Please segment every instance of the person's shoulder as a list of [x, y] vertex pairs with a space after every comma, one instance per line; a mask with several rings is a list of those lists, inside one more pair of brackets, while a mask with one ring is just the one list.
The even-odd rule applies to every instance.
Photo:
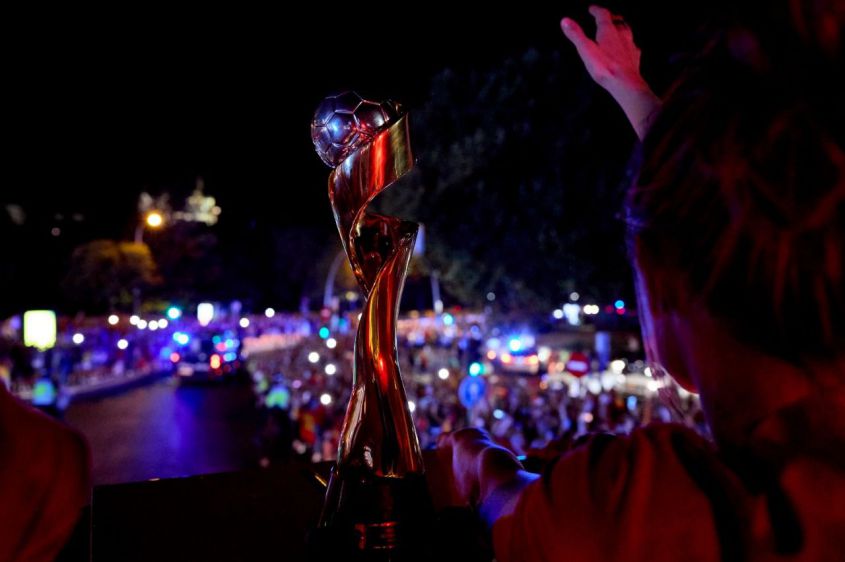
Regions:
[[679, 451], [694, 451], [702, 455], [710, 455], [715, 452], [710, 443], [690, 429], [680, 424], [666, 423], [659, 423], [636, 429], [629, 434], [595, 433], [581, 437], [573, 448], [562, 455], [546, 469], [546, 475], [551, 476], [555, 471], [567, 470], [571, 467], [580, 465], [594, 475], [603, 469], [613, 469], [615, 475], [621, 475], [623, 471], [633, 469], [638, 465], [644, 463], [650, 465], [654, 458], [665, 459], [679, 455]]
[[71, 532], [81, 510], [89, 500], [90, 478], [90, 454], [84, 438], [72, 429], [18, 401], [4, 389], [0, 389], [0, 475], [0, 496], [4, 501], [0, 503], [0, 526], [5, 532], [0, 534], [0, 559], [48, 560], [54, 558]]
[[665, 494], [655, 494], [653, 488], [674, 488], [679, 494], [695, 486], [689, 475], [687, 458], [715, 460], [715, 454], [710, 444], [690, 429], [677, 424], [655, 424], [634, 431], [628, 435], [596, 434], [591, 436], [581, 445], [561, 457], [544, 472], [543, 479], [545, 487], [552, 486], [555, 480], [562, 481], [577, 478], [584, 483], [584, 490], [596, 507], [604, 506], [612, 511], [621, 502], [630, 500], [630, 496], [647, 492], [652, 501], [656, 501]]
[[79, 433], [62, 423], [18, 401], [4, 389], [0, 393], [0, 447], [6, 449], [4, 456], [7, 460], [4, 468], [8, 470], [25, 469], [22, 473], [34, 479], [52, 479], [63, 476], [78, 481], [87, 482], [90, 465], [90, 455], [87, 443]]
[[677, 423], [655, 423], [635, 429], [629, 434], [596, 433], [585, 436], [578, 446], [573, 449], [574, 452], [583, 447], [602, 447], [612, 443], [617, 447], [630, 448], [642, 448], [646, 450], [657, 450], [674, 447], [681, 442], [697, 448], [713, 452], [714, 450], [710, 442], [688, 427]]
[[[675, 559], [709, 559], [711, 553], [718, 553], [718, 540], [709, 499], [690, 470], [690, 465], [714, 463], [718, 467], [718, 459], [707, 442], [685, 427], [667, 424], [643, 428], [625, 436], [597, 434], [550, 464], [540, 478], [524, 491], [511, 519], [494, 528], [494, 540], [505, 555], [502, 560], [554, 559], [567, 556], [577, 559], [617, 559], [638, 560]], [[517, 553], [531, 544], [537, 545], [543, 555], [520, 558]], [[656, 549], [667, 555], [654, 558]]]
[[673, 466], [664, 464], [668, 459], [676, 459], [679, 467], [687, 465], [687, 458], [706, 459], [717, 462], [716, 450], [714, 445], [689, 427], [675, 423], [655, 423], [635, 430], [627, 435], [597, 435], [588, 441], [586, 446], [592, 459], [597, 459], [601, 456], [597, 451], [606, 448], [613, 452], [626, 454], [631, 463], [647, 462], [654, 456], [664, 461], [663, 466]]

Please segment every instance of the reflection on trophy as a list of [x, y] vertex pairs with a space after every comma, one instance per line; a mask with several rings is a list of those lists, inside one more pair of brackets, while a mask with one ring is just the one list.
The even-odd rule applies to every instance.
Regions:
[[325, 163], [334, 168], [329, 177], [329, 196], [338, 230], [353, 271], [366, 298], [355, 341], [353, 387], [342, 430], [336, 466], [332, 473], [319, 525], [333, 554], [356, 552], [361, 558], [384, 560], [415, 559], [423, 555], [419, 537], [429, 517], [422, 456], [398, 367], [396, 344], [396, 322], [400, 298], [419, 224], [369, 212], [367, 207], [375, 197], [413, 167], [407, 118], [393, 102], [378, 103], [364, 100], [352, 91], [325, 99], [317, 109], [310, 131], [318, 153]]

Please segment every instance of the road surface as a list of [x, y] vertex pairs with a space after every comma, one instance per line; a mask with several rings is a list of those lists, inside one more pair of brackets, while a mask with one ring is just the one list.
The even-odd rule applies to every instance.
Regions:
[[180, 386], [175, 379], [167, 378], [116, 395], [71, 403], [65, 417], [66, 422], [81, 431], [88, 439], [93, 455], [93, 480], [95, 485], [192, 475], [233, 470], [255, 466], [258, 456], [256, 439], [259, 423], [250, 388], [246, 384]]

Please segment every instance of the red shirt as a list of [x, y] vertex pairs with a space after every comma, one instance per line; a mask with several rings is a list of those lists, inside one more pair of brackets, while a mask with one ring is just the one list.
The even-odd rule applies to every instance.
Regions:
[[89, 501], [90, 456], [84, 439], [69, 428], [39, 412], [19, 402], [0, 383], [0, 562], [52, 561], [64, 545], [72, 531], [82, 509]]
[[[600, 436], [562, 457], [522, 493], [513, 515], [499, 520], [493, 527], [494, 548], [499, 562], [524, 562], [561, 560], [668, 561], [768, 560], [845, 560], [845, 468], [808, 455], [787, 462], [773, 479], [746, 483], [720, 459], [710, 445], [685, 427], [665, 424], [637, 430], [628, 437]], [[827, 434], [836, 432], [828, 425]]]

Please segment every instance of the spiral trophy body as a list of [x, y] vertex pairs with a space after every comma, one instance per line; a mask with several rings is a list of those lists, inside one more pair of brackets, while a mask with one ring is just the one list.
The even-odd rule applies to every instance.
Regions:
[[[323, 160], [336, 165], [329, 178], [329, 196], [338, 229], [354, 274], [366, 298], [355, 340], [353, 387], [342, 429], [336, 465], [332, 472], [319, 526], [330, 533], [333, 552], [357, 552], [362, 558], [388, 560], [415, 559], [420, 555], [418, 543], [428, 503], [421, 452], [401, 378], [396, 351], [396, 322], [401, 294], [419, 224], [367, 211], [370, 201], [413, 167], [407, 116], [399, 115], [393, 104], [376, 104], [361, 100], [353, 93], [326, 99], [312, 124], [312, 135]], [[335, 142], [339, 131], [346, 136]], [[362, 105], [365, 110], [363, 119], [359, 116]]]

